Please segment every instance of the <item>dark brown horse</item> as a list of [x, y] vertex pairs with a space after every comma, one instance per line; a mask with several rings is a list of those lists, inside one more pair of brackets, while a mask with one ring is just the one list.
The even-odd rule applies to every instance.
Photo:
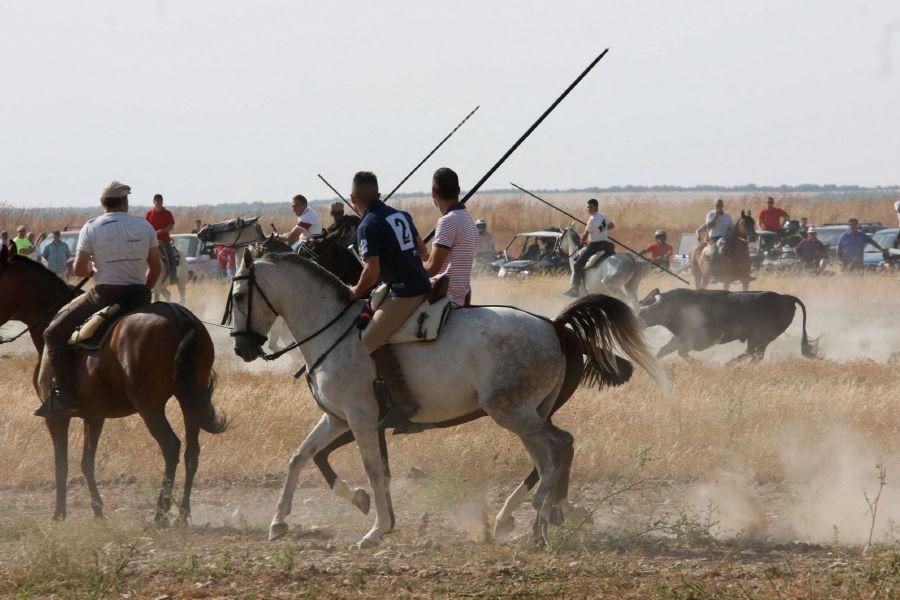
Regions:
[[[225, 430], [226, 418], [217, 415], [211, 400], [215, 379], [213, 368], [214, 347], [207, 331], [197, 318], [185, 309], [165, 303], [153, 303], [129, 314], [115, 324], [106, 344], [96, 355], [77, 353], [77, 392], [80, 415], [84, 422], [84, 445], [81, 466], [88, 487], [95, 516], [102, 517], [103, 504], [95, 479], [95, 455], [105, 419], [123, 417], [138, 413], [159, 445], [165, 461], [165, 472], [155, 516], [157, 522], [165, 522], [172, 502], [172, 490], [181, 443], [165, 416], [165, 406], [173, 395], [179, 400], [184, 417], [186, 435], [185, 462], [185, 486], [177, 522], [186, 524], [190, 515], [190, 494], [200, 455], [199, 429], [216, 434]], [[59, 306], [77, 293], [49, 270], [28, 258], [12, 255], [5, 246], [0, 249], [0, 325], [14, 319], [27, 324], [35, 347], [40, 357], [44, 344], [42, 333]], [[45, 420], [54, 444], [56, 485], [55, 519], [66, 517], [66, 489], [68, 470], [68, 443], [69, 417], [50, 417]], [[41, 397], [41, 387], [36, 369], [33, 384]]]
[[720, 254], [715, 261], [711, 261], [703, 255], [707, 245], [706, 241], [700, 244], [691, 252], [691, 268], [697, 289], [705, 289], [712, 282], [722, 283], [725, 290], [729, 289], [732, 282], [739, 281], [744, 291], [748, 290], [750, 282], [754, 279], [750, 276], [751, 266], [749, 244], [757, 239], [755, 222], [749, 211], [742, 211], [737, 223], [727, 237], [726, 246], [727, 250], [724, 254]]

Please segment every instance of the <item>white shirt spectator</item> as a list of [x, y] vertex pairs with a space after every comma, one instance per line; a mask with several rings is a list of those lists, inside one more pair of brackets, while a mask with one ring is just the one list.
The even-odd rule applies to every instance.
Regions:
[[[707, 227], [710, 238], [716, 238], [725, 236], [733, 227], [733, 221], [731, 216], [726, 213], [722, 213], [718, 218], [714, 227]], [[714, 210], [708, 213], [706, 219], [706, 225], [709, 226], [712, 222], [716, 215], [716, 211]]]
[[147, 259], [150, 249], [158, 246], [157, 235], [151, 224], [143, 218], [122, 212], [110, 212], [88, 221], [80, 231], [76, 250], [91, 254], [95, 270], [94, 285], [128, 285], [145, 284], [148, 267]]
[[432, 280], [432, 284], [437, 278], [447, 274], [450, 278], [448, 292], [453, 306], [458, 307], [464, 306], [466, 297], [471, 289], [471, 277], [472, 269], [479, 243], [479, 235], [470, 213], [461, 205], [457, 205], [439, 218], [435, 230], [434, 245], [450, 250], [439, 273]]
[[321, 234], [323, 230], [320, 219], [317, 213], [308, 206], [298, 218], [297, 223], [301, 230], [298, 240], [302, 243], [307, 241], [312, 237], [316, 235]]
[[608, 241], [608, 220], [602, 213], [598, 211], [591, 216], [588, 221], [586, 227], [590, 243]]

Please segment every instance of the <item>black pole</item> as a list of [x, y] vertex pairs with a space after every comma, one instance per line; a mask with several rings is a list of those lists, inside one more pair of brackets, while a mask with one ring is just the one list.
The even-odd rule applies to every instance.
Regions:
[[[543, 113], [488, 171], [467, 193], [461, 201], [464, 205], [524, 141], [580, 82], [609, 51], [608, 47], [596, 57], [587, 67]], [[429, 241], [434, 235], [434, 229], [424, 239], [425, 242]]]
[[391, 191], [382, 201], [386, 203], [397, 190], [423, 165], [448, 139], [480, 108], [480, 105], [474, 108], [461, 122], [428, 153]]
[[357, 216], [361, 216], [357, 209], [332, 186], [321, 174], [317, 174], [318, 178], [322, 181], [346, 204], [350, 207]]
[[[621, 246], [636, 256], [642, 259], [666, 273], [678, 279], [688, 285], [691, 283], [680, 276], [645, 257], [636, 251], [612, 237], [608, 236], [611, 241]], [[586, 222], [558, 207], [517, 184], [510, 182], [512, 186], [526, 194], [578, 222], [586, 226]]]

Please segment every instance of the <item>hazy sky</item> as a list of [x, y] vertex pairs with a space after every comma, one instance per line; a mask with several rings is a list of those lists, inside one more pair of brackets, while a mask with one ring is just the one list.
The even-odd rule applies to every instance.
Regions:
[[105, 181], [115, 178], [133, 185], [133, 202], [145, 204], [158, 191], [172, 204], [287, 200], [297, 192], [317, 199], [331, 196], [315, 176], [320, 171], [344, 192], [355, 170], [375, 170], [387, 191], [477, 103], [483, 108], [402, 190], [427, 191], [433, 169], [445, 165], [458, 170], [464, 188], [474, 183], [598, 52], [608, 46], [611, 52], [486, 185], [505, 188], [509, 180], [539, 189], [629, 184], [763, 184], [840, 183], [884, 185], [900, 182], [900, 3], [896, 1], [799, 0], [581, 1], [364, 2], [82, 1], [0, 0], [0, 200], [19, 205], [94, 204]]

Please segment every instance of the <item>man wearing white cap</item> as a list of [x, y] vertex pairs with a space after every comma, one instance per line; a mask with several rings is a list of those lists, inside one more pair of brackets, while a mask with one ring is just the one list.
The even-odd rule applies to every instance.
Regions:
[[821, 259], [828, 257], [828, 251], [822, 242], [817, 239], [817, 233], [815, 227], [811, 226], [807, 228], [806, 236], [794, 249], [797, 257], [801, 262], [801, 266], [810, 269], [818, 269]]
[[73, 330], [97, 311], [114, 304], [132, 307], [150, 302], [151, 289], [160, 274], [160, 259], [156, 230], [144, 219], [128, 214], [128, 196], [132, 188], [114, 180], [103, 190], [100, 201], [106, 213], [87, 222], [80, 230], [73, 269], [77, 277], [94, 277], [94, 286], [62, 308], [44, 332], [45, 350], [52, 370], [54, 382], [50, 396], [36, 412], [37, 416], [72, 416], [78, 413], [77, 406], [74, 363], [66, 344]]

